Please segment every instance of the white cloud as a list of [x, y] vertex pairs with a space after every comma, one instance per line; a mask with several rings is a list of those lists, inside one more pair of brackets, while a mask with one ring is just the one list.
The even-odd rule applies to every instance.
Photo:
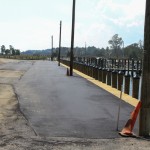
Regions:
[[124, 6], [124, 10], [123, 10], [125, 14], [126, 17], [130, 19], [135, 19], [140, 16], [144, 16], [145, 8], [145, 0], [130, 0], [132, 1], [128, 4]]
[[106, 47], [108, 45], [108, 41], [113, 34], [114, 34], [112, 30], [105, 24], [99, 23], [93, 22], [95, 23], [93, 23], [88, 26], [85, 26], [87, 27], [81, 25], [77, 27], [75, 38], [75, 43], [77, 43], [76, 45], [84, 47], [85, 41], [87, 44], [87, 46], [94, 46], [92, 45], [99, 47]]
[[[124, 35], [128, 36], [129, 30], [131, 34], [134, 27], [141, 27], [140, 33], [144, 32], [142, 31], [144, 24], [145, 0], [88, 0], [84, 1], [77, 1], [76, 6], [76, 14], [75, 37], [75, 46], [84, 46], [85, 42], [86, 42], [88, 46], [105, 47], [108, 45], [108, 40], [116, 33], [124, 32]], [[25, 18], [18, 19], [14, 20], [10, 18], [6, 18], [0, 21], [0, 39], [1, 45], [3, 44], [7, 46], [11, 44], [16, 48], [21, 48], [22, 50], [31, 49], [42, 49], [51, 48], [51, 35], [54, 35], [54, 46], [58, 48], [59, 32], [59, 19], [63, 20], [62, 21], [62, 46], [70, 47], [71, 39], [71, 16], [72, 2], [69, 0], [64, 1], [61, 3], [56, 0], [54, 5], [56, 9], [45, 9], [40, 7], [40, 10], [46, 10], [43, 17], [41, 12], [39, 16], [31, 13], [28, 13], [32, 15], [26, 16], [26, 11], [23, 13]], [[56, 7], [58, 3], [58, 7]], [[9, 15], [9, 9], [8, 12]], [[135, 34], [135, 28], [134, 31]]]
[[138, 24], [143, 25], [141, 21], [142, 17], [144, 17], [145, 7], [145, 0], [126, 0], [126, 2], [121, 1], [107, 0], [100, 0], [98, 4], [96, 9], [103, 18], [110, 21], [115, 24], [119, 26], [126, 26], [130, 27], [130, 25], [131, 23], [133, 27], [135, 21], [138, 23], [134, 25], [136, 26]]
[[[0, 39], [1, 43], [2, 43], [7, 46], [9, 45], [13, 45], [16, 48], [24, 48], [21, 50], [32, 49], [42, 49], [51, 48], [51, 37], [53, 34], [54, 38], [54, 47], [58, 47], [59, 31], [59, 22], [55, 21], [51, 21], [46, 19], [42, 19], [36, 18], [38, 19], [29, 19], [22, 21], [14, 22], [10, 24], [9, 22], [1, 22], [0, 25], [1, 26], [0, 31], [1, 34]], [[70, 37], [68, 40], [68, 36], [71, 37], [70, 32], [71, 31], [70, 26], [69, 24], [65, 23], [64, 25], [63, 23], [63, 27], [62, 34], [63, 32], [62, 39], [62, 43], [66, 46], [70, 40]]]
[[[97, 24], [97, 26], [95, 26], [93, 25], [90, 29], [87, 35], [89, 37], [88, 41], [89, 39], [88, 43], [89, 41], [89, 45], [97, 45], [98, 47], [102, 47], [106, 48], [104, 47], [108, 46], [108, 41], [113, 34], [114, 34], [107, 26], [103, 24], [104, 25]], [[92, 33], [94, 34], [91, 34]]]
[[137, 27], [143, 25], [143, 21], [134, 21], [128, 24], [127, 23], [127, 27]]

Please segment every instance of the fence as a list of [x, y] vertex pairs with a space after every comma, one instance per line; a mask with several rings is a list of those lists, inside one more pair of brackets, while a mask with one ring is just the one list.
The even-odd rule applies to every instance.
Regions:
[[[96, 80], [98, 80], [110, 86], [119, 90], [121, 90], [121, 85], [123, 85], [123, 92], [132, 96], [133, 98], [140, 99], [140, 86], [141, 82], [142, 66], [142, 60], [126, 59], [110, 59], [98, 58], [76, 57], [73, 62], [73, 68], [87, 75], [92, 77]], [[69, 59], [65, 58], [64, 58], [60, 60], [61, 62], [62, 63], [68, 66], [70, 65], [70, 63]]]

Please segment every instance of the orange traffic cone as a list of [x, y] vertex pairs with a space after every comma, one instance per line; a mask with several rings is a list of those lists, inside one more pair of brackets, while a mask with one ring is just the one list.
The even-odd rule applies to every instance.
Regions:
[[118, 133], [122, 136], [130, 137], [128, 136], [132, 136], [131, 137], [135, 136], [135, 135], [132, 131], [137, 118], [139, 111], [141, 107], [141, 103], [140, 100], [136, 107], [131, 114], [130, 118], [127, 122], [125, 126], [122, 130], [122, 131]]
[[67, 67], [67, 70], [66, 75], [69, 76], [70, 74], [69, 73], [69, 69]]

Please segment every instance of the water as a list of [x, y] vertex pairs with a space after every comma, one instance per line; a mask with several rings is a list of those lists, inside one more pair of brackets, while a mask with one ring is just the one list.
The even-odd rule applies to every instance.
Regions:
[[[133, 81], [133, 77], [130, 77], [130, 84], [129, 95], [132, 96], [132, 92], [134, 91], [132, 91]], [[138, 98], [140, 101], [141, 94], [141, 90], [142, 78], [140, 76], [139, 85], [139, 89]], [[125, 78], [124, 76], [123, 78], [123, 87], [122, 91], [124, 92]], [[107, 75], [106, 77], [106, 84], [107, 82]], [[112, 78], [112, 76], [110, 77]], [[112, 81], [112, 79], [110, 80]], [[118, 80], [117, 79], [117, 81], [118, 81]], [[118, 86], [118, 83], [117, 84]]]
[[[132, 96], [132, 91], [133, 93], [132, 89], [133, 83], [133, 79], [134, 78], [130, 77], [130, 88], [129, 95]], [[138, 99], [140, 100], [141, 94], [141, 81], [142, 81], [140, 76], [139, 87]], [[125, 80], [125, 76], [124, 78], [123, 87], [124, 87]]]

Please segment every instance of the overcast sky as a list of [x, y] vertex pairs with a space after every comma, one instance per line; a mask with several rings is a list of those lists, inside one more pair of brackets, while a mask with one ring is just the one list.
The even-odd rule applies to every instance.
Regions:
[[[62, 19], [62, 46], [70, 47], [71, 35], [71, 28], [72, 6], [72, 0], [0, 0], [0, 45], [5, 45], [7, 48], [10, 44], [22, 51], [30, 49], [44, 49], [51, 48], [51, 35], [54, 35], [54, 47], [58, 47], [59, 31], [59, 23]], [[143, 39], [144, 27], [145, 4], [145, 0], [76, 0], [76, 15], [75, 38], [75, 46], [84, 47], [86, 41], [88, 47], [89, 46], [104, 47], [108, 46], [108, 42], [115, 33], [119, 34], [119, 36], [123, 38], [125, 45], [128, 45]]]

